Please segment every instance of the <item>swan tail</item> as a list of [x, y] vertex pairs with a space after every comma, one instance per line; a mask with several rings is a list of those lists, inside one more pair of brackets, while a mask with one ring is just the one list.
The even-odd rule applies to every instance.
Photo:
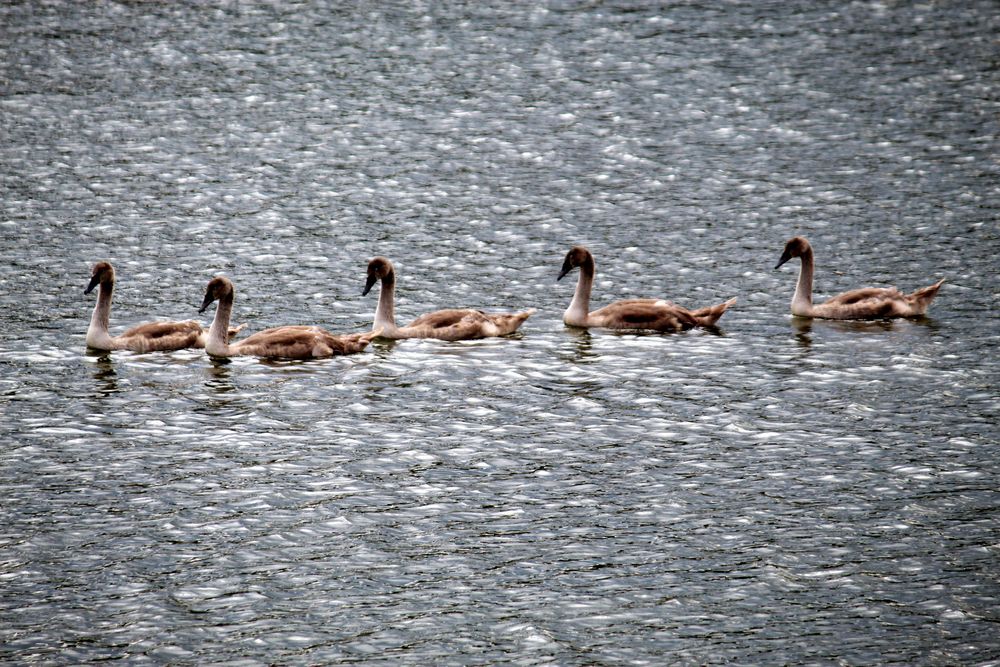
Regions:
[[712, 326], [719, 320], [729, 307], [736, 303], [738, 298], [734, 297], [722, 303], [692, 311], [691, 314], [697, 321], [698, 325], [703, 327]]
[[379, 336], [383, 332], [381, 327], [377, 329], [369, 332], [339, 335], [335, 337], [336, 343], [336, 348], [340, 350], [334, 354], [349, 354], [363, 351], [373, 339]]
[[906, 299], [912, 303], [915, 314], [923, 315], [937, 294], [945, 279], [943, 278], [935, 284], [916, 290]]
[[372, 331], [353, 335], [355, 340], [360, 349], [364, 349], [371, 341], [381, 335], [384, 328], [380, 327]]
[[495, 321], [498, 327], [501, 331], [500, 335], [504, 335], [512, 333], [518, 329], [530, 316], [536, 312], [536, 309], [532, 308], [525, 311], [509, 314], [499, 315], [495, 316]]

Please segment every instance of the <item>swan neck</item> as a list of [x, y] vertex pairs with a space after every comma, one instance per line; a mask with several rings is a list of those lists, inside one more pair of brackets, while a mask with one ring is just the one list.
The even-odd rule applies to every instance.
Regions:
[[570, 305], [564, 314], [564, 322], [572, 325], [576, 324], [582, 326], [589, 315], [589, 302], [595, 274], [595, 264], [592, 257], [588, 257], [586, 261], [580, 265], [580, 271], [573, 298]]
[[373, 325], [373, 329], [383, 328], [383, 335], [386, 335], [396, 330], [394, 311], [394, 299], [395, 279], [394, 272], [391, 272], [381, 279], [381, 284], [379, 297]]
[[98, 299], [93, 311], [86, 338], [88, 346], [99, 348], [107, 346], [111, 338], [109, 331], [111, 306], [114, 285], [114, 281], [100, 282], [98, 293]]
[[812, 298], [814, 267], [814, 263], [813, 252], [811, 248], [807, 248], [802, 254], [800, 258], [800, 270], [795, 293], [792, 302], [792, 313], [798, 315], [807, 315], [812, 308]]
[[214, 318], [210, 328], [205, 348], [208, 354], [216, 356], [228, 356], [229, 352], [228, 338], [229, 334], [229, 326], [234, 299], [234, 295], [230, 293], [219, 298]]

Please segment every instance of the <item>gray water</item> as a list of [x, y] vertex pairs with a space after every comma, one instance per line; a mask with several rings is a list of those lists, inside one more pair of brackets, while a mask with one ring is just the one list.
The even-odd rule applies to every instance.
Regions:
[[[998, 485], [1000, 190], [1000, 13], [992, 0], [962, 2], [448, 3], [12, 3], [0, 13], [0, 663], [357, 664], [411, 665], [997, 664], [1000, 659], [1000, 495]], [[361, 297], [366, 262], [378, 253], [397, 263], [399, 319], [445, 306], [539, 310], [514, 337], [468, 342], [380, 341], [360, 355], [313, 362], [213, 361], [200, 352], [88, 354], [83, 337], [94, 301], [83, 293], [93, 261], [109, 259], [119, 271], [111, 330], [155, 318], [191, 319], [211, 276], [226, 273], [237, 286], [235, 318], [249, 329], [315, 323], [343, 333], [370, 327], [376, 296]], [[717, 330], [646, 336], [568, 329], [560, 322], [576, 277], [555, 281], [563, 256], [572, 244], [586, 244], [598, 259], [594, 305], [629, 296], [658, 296], [695, 308], [738, 296]], [[797, 263], [773, 270], [786, 238], [806, 234], [818, 253], [817, 295], [892, 283], [907, 291], [947, 278], [926, 319], [869, 323], [796, 320], [788, 316]]]

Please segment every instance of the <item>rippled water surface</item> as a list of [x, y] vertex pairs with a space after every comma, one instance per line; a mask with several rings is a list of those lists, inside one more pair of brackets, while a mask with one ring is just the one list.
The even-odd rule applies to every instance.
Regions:
[[[962, 2], [464, 3], [7, 3], [0, 15], [0, 663], [600, 665], [637, 664], [996, 664], [1000, 657], [998, 381], [1000, 18], [993, 1]], [[345, 333], [370, 327], [376, 296], [361, 297], [366, 262], [377, 254], [396, 262], [400, 319], [445, 306], [539, 310], [514, 337], [467, 342], [379, 341], [361, 355], [314, 362], [212, 361], [202, 352], [88, 354], [83, 339], [95, 298], [83, 295], [93, 261], [110, 260], [119, 272], [111, 329], [154, 318], [194, 318], [208, 279], [223, 272], [237, 284], [235, 317], [249, 328], [315, 323]], [[576, 277], [555, 281], [564, 253], [584, 243], [598, 258], [594, 302], [653, 295], [695, 307], [739, 297], [716, 330], [657, 336], [574, 330], [560, 322]], [[870, 284], [910, 289], [948, 279], [926, 320], [869, 323], [795, 320], [788, 313], [798, 263], [773, 270], [786, 238], [807, 235], [817, 251], [819, 296]]]

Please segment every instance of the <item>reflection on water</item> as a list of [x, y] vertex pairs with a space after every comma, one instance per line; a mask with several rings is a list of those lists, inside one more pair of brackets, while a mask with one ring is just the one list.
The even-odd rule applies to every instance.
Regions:
[[231, 360], [227, 358], [217, 357], [211, 357], [209, 362], [205, 367], [205, 374], [207, 378], [204, 385], [210, 389], [215, 393], [222, 394], [226, 394], [235, 391], [232, 377]]
[[104, 395], [114, 394], [119, 392], [117, 378], [117, 374], [110, 353], [103, 352], [98, 355], [95, 354], [93, 377], [97, 382], [97, 390], [99, 394]]
[[[995, 91], [999, 88], [996, 3], [715, 3], [404, 4], [386, 10], [321, 4], [65, 3], [0, 4], [0, 114], [0, 487], [0, 663], [341, 664], [987, 664], [996, 658], [999, 365], [993, 298], [996, 293]], [[166, 354], [88, 353], [83, 345], [90, 310], [78, 287], [97, 258], [116, 264], [115, 332], [131, 322], [192, 317], [210, 277], [227, 273], [239, 284], [239, 320], [252, 332], [291, 322], [318, 322], [337, 332], [370, 327], [373, 303], [359, 294], [366, 261], [375, 254], [399, 258], [401, 303], [410, 314], [465, 302], [493, 310], [539, 309], [513, 337], [467, 342], [375, 340], [362, 355], [311, 362], [212, 359], [197, 349]], [[824, 290], [848, 289], [847, 275], [917, 286], [929, 275], [949, 276], [928, 320], [861, 323], [788, 318], [789, 277], [770, 271], [782, 242], [799, 232], [823, 244], [844, 274], [823, 273]], [[602, 261], [596, 289], [608, 300], [658, 294], [695, 304], [739, 296], [717, 330], [661, 335], [566, 328], [560, 319], [571, 295], [552, 280], [567, 247], [587, 244]]]
[[789, 319], [796, 333], [795, 337], [800, 346], [807, 350], [812, 344], [812, 339], [811, 334], [813, 327], [813, 318], [808, 318], [793, 316]]
[[812, 343], [812, 335], [814, 330], [851, 336], [894, 332], [901, 333], [915, 330], [924, 329], [929, 333], [936, 333], [939, 329], [938, 323], [932, 318], [924, 317], [900, 319], [864, 320], [836, 320], [791, 316], [789, 321], [796, 332], [796, 340], [805, 347], [809, 347]]
[[576, 327], [566, 326], [565, 330], [568, 336], [572, 339], [574, 352], [572, 356], [573, 361], [580, 363], [594, 362], [600, 359], [600, 355], [593, 350], [593, 342], [590, 330]]
[[402, 341], [393, 339], [375, 339], [369, 346], [368, 351], [372, 352], [381, 360], [389, 358], [392, 354], [394, 350]]

